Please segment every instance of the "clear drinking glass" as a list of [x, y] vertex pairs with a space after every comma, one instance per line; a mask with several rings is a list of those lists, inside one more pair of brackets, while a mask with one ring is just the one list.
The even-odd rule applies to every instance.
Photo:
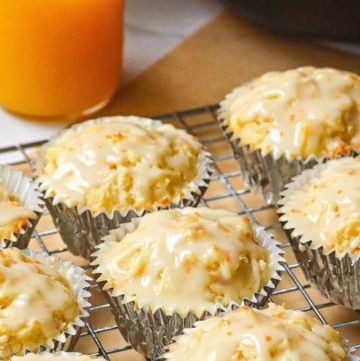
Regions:
[[97, 110], [106, 104], [117, 89], [122, 72], [123, 22], [123, 0], [0, 0], [0, 105], [10, 111], [26, 116], [52, 118], [79, 116]]

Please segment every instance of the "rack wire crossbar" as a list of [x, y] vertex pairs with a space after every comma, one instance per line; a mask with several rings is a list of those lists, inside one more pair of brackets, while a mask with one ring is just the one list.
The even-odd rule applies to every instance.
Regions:
[[[283, 241], [282, 245], [287, 263], [282, 281], [272, 296], [272, 301], [279, 303], [284, 303], [290, 308], [311, 312], [324, 324], [329, 324], [340, 332], [341, 336], [346, 339], [350, 338], [350, 344], [360, 350], [360, 315], [342, 306], [336, 305], [321, 297], [313, 287], [307, 283], [292, 253], [291, 248], [277, 220], [273, 207], [266, 204], [249, 189], [242, 184], [239, 168], [228, 145], [226, 140], [218, 126], [216, 118], [217, 104], [205, 106], [166, 114], [156, 117], [166, 122], [170, 122], [196, 136], [212, 153], [215, 165], [215, 170], [208, 190], [201, 201], [201, 206], [230, 208], [241, 214], [245, 214], [253, 221], [261, 224], [271, 231], [275, 232], [277, 238]], [[91, 287], [93, 296], [89, 319], [83, 329], [74, 351], [103, 356], [106, 360], [142, 360], [141, 356], [137, 354], [122, 340], [111, 314], [109, 306], [102, 296], [97, 285], [94, 281]], [[63, 244], [54, 226], [41, 226], [42, 221], [34, 232], [31, 246], [46, 252], [50, 255], [54, 254], [68, 258], [69, 254]], [[34, 142], [14, 145], [0, 148], [0, 157], [6, 155], [6, 164], [16, 165], [31, 171], [32, 167], [31, 153], [47, 140], [42, 140]], [[82, 260], [77, 258], [73, 261], [80, 264], [88, 270], [89, 266]], [[50, 224], [48, 212], [42, 218], [48, 218], [47, 224]], [[16, 155], [16, 161], [11, 160], [9, 155]]]

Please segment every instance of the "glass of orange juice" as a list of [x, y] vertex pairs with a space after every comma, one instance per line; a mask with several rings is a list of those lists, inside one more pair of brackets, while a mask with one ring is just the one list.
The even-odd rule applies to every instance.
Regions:
[[27, 116], [56, 118], [80, 116], [97, 110], [106, 104], [117, 89], [122, 71], [123, 23], [123, 0], [0, 0], [0, 106], [12, 112]]

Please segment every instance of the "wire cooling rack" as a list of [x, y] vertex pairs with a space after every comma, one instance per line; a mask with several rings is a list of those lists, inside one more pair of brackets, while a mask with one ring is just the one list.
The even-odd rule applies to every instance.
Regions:
[[[184, 128], [190, 133], [196, 136], [208, 149], [212, 154], [215, 161], [215, 170], [209, 188], [201, 202], [202, 206], [227, 208], [249, 216], [275, 234], [276, 238], [281, 242], [288, 263], [280, 284], [272, 296], [272, 301], [280, 304], [284, 304], [289, 308], [310, 312], [322, 322], [330, 325], [339, 331], [342, 337], [349, 340], [351, 344], [360, 352], [360, 315], [339, 305], [335, 305], [324, 298], [311, 286], [306, 282], [277, 219], [274, 207], [265, 204], [263, 200], [243, 185], [238, 166], [226, 141], [220, 130], [216, 121], [217, 104], [201, 107], [167, 114], [157, 117], [178, 127]], [[106, 360], [131, 361], [139, 361], [144, 359], [138, 354], [125, 343], [116, 327], [114, 320], [107, 304], [95, 282], [92, 286], [90, 316], [76, 346], [75, 351], [96, 355], [102, 355]], [[53, 225], [49, 215], [45, 214], [40, 221], [29, 247], [52, 254], [56, 254], [88, 269], [88, 264], [83, 259], [70, 255]], [[19, 144], [4, 148], [0, 148], [0, 156], [12, 157], [15, 161], [6, 163], [20, 167], [31, 174], [32, 158], [36, 153], [36, 149], [47, 140], [24, 144]]]

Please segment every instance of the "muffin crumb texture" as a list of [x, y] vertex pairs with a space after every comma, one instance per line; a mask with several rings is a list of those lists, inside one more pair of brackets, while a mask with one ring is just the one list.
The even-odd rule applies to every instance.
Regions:
[[200, 316], [205, 310], [214, 312], [218, 306], [226, 306], [232, 301], [240, 303], [243, 298], [250, 297], [267, 283], [270, 276], [269, 251], [257, 243], [249, 220], [245, 217], [229, 211], [204, 208], [186, 208], [182, 210], [167, 210], [146, 215], [142, 218], [138, 227], [132, 232], [127, 233], [119, 242], [111, 241], [105, 242], [97, 253], [96, 264], [99, 264], [98, 271], [116, 296], [125, 293], [127, 298], [134, 301], [140, 307], [150, 306], [153, 311], [160, 308], [168, 314], [178, 312], [185, 316], [190, 310]]
[[184, 197], [184, 189], [198, 176], [198, 163], [201, 146], [191, 135], [168, 124], [163, 124], [150, 119], [131, 117], [111, 117], [101, 122], [85, 125], [77, 129], [71, 128], [53, 141], [45, 150], [45, 164], [40, 173], [41, 188], [46, 191], [46, 196], [53, 196], [56, 202], [61, 201], [70, 207], [75, 205], [88, 208], [94, 213], [101, 211], [110, 212], [114, 210], [126, 211], [131, 210], [140, 211], [169, 206], [173, 200], [178, 201]]
[[18, 233], [27, 223], [29, 219], [37, 218], [33, 210], [27, 208], [22, 206], [18, 198], [12, 194], [4, 187], [0, 185], [0, 243], [6, 240], [11, 240], [13, 233]]
[[353, 73], [327, 68], [304, 67], [282, 72], [269, 72], [237, 89], [226, 98], [222, 105], [224, 121], [235, 135], [240, 138], [243, 144], [247, 144], [254, 150], [261, 150], [263, 155], [271, 153], [277, 158], [284, 155], [290, 160], [300, 156], [304, 160], [313, 155], [317, 157], [334, 156], [347, 153], [352, 149], [360, 149], [360, 77]]
[[326, 167], [320, 174], [298, 189], [286, 196], [286, 204], [279, 209], [282, 214], [281, 220], [287, 222], [286, 228], [294, 228], [293, 236], [302, 235], [302, 241], [312, 241], [314, 248], [323, 246], [325, 253], [336, 251], [341, 256], [348, 253], [353, 256], [360, 256], [360, 156], [354, 158], [350, 157], [329, 161]]
[[12, 354], [23, 354], [26, 349], [37, 353], [40, 346], [55, 338], [65, 331], [68, 325], [74, 321], [80, 312], [79, 306], [69, 284], [55, 269], [25, 255], [17, 249], [10, 248], [0, 251], [0, 359], [7, 359]]
[[338, 361], [350, 360], [337, 332], [328, 325], [324, 325], [304, 312], [288, 310], [281, 306], [270, 304], [269, 308], [260, 311], [246, 307], [242, 307], [222, 317], [211, 318], [197, 323], [195, 328], [185, 330], [185, 335], [177, 337], [176, 342], [169, 346], [169, 351], [166, 356], [166, 360], [177, 361], [197, 361], [202, 360], [225, 361]]

